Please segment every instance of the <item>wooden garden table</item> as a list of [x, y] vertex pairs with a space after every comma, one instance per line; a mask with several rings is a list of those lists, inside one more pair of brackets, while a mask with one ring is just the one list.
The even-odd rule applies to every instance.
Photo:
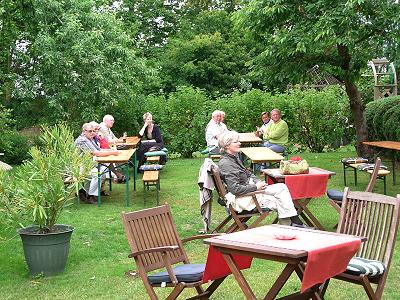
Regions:
[[[210, 238], [203, 241], [210, 247], [203, 279], [205, 281], [223, 278], [232, 273], [247, 299], [257, 299], [242, 273], [241, 269], [250, 267], [249, 259], [257, 258], [286, 263], [285, 267], [266, 295], [264, 299], [274, 300], [293, 272], [296, 272], [302, 283], [301, 291], [284, 298], [287, 299], [308, 299], [314, 296], [318, 298], [318, 287], [326, 280], [345, 271], [348, 263], [358, 249], [363, 238], [329, 232], [278, 225], [268, 225]], [[275, 237], [279, 235], [294, 236], [293, 240], [280, 240]], [[266, 269], [266, 276], [272, 276]]]
[[[98, 164], [97, 169], [98, 167], [98, 206], [102, 205], [101, 204], [101, 178], [102, 172], [99, 170], [102, 165], [106, 167], [108, 172], [108, 165], [111, 163], [119, 164], [118, 168], [124, 168], [126, 180], [125, 185], [125, 205], [129, 207], [129, 163], [131, 158], [135, 153], [137, 149], [129, 149], [127, 150], [118, 150], [118, 155], [111, 155], [99, 157], [95, 156], [94, 159]], [[136, 173], [134, 170], [134, 178], [135, 191], [136, 189]]]
[[246, 133], [239, 133], [239, 139], [240, 143], [244, 145], [259, 144], [263, 141], [262, 140], [261, 138], [256, 136], [254, 132], [248, 132]]

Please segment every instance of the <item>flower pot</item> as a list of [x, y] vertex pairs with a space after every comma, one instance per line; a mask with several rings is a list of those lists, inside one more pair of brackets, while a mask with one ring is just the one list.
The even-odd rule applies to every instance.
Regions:
[[68, 256], [70, 241], [74, 227], [66, 225], [58, 224], [53, 228], [55, 228], [54, 232], [48, 233], [38, 233], [38, 226], [31, 226], [17, 230], [21, 237], [26, 261], [31, 275], [43, 274], [47, 276], [54, 275], [63, 271], [65, 267]]

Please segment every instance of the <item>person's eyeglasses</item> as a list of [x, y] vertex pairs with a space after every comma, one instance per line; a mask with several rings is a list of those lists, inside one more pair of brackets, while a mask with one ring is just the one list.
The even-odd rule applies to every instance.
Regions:
[[91, 133], [95, 132], [95, 130], [85, 130], [86, 132], [90, 132]]

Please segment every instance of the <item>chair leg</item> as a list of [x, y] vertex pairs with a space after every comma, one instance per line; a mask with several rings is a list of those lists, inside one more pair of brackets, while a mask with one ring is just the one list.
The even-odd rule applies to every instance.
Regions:
[[374, 290], [373, 290], [371, 285], [369, 281], [367, 276], [361, 276], [361, 282], [364, 289], [367, 294], [369, 299], [372, 300], [376, 300], [378, 299], [375, 294]]
[[181, 293], [185, 287], [183, 284], [179, 283], [173, 290], [170, 295], [165, 299], [168, 300], [172, 300], [177, 298]]

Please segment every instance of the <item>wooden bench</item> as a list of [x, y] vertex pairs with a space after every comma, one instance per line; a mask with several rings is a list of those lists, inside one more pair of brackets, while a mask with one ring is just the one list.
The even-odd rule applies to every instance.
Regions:
[[150, 186], [154, 186], [156, 187], [157, 197], [157, 207], [159, 204], [159, 198], [160, 182], [159, 171], [157, 170], [154, 170], [150, 171], [144, 171], [142, 179], [143, 180], [144, 190], [144, 205], [146, 202], [146, 198], [147, 190], [149, 190]]
[[160, 156], [150, 156], [152, 157], [147, 157], [146, 162], [153, 163], [159, 163], [160, 161]]
[[[362, 165], [364, 163], [350, 163], [350, 164], [342, 162], [343, 163], [344, 177], [344, 185], [347, 186], [346, 175], [346, 169], [350, 168], [353, 169], [354, 173], [354, 183], [356, 187], [357, 185], [357, 171], [359, 171], [367, 173], [370, 175], [372, 174], [373, 170], [362, 170], [362, 171], [358, 169], [358, 166]], [[386, 194], [386, 176], [390, 174], [390, 170], [380, 169], [378, 173], [377, 178], [383, 180], [384, 184], [384, 194]]]

